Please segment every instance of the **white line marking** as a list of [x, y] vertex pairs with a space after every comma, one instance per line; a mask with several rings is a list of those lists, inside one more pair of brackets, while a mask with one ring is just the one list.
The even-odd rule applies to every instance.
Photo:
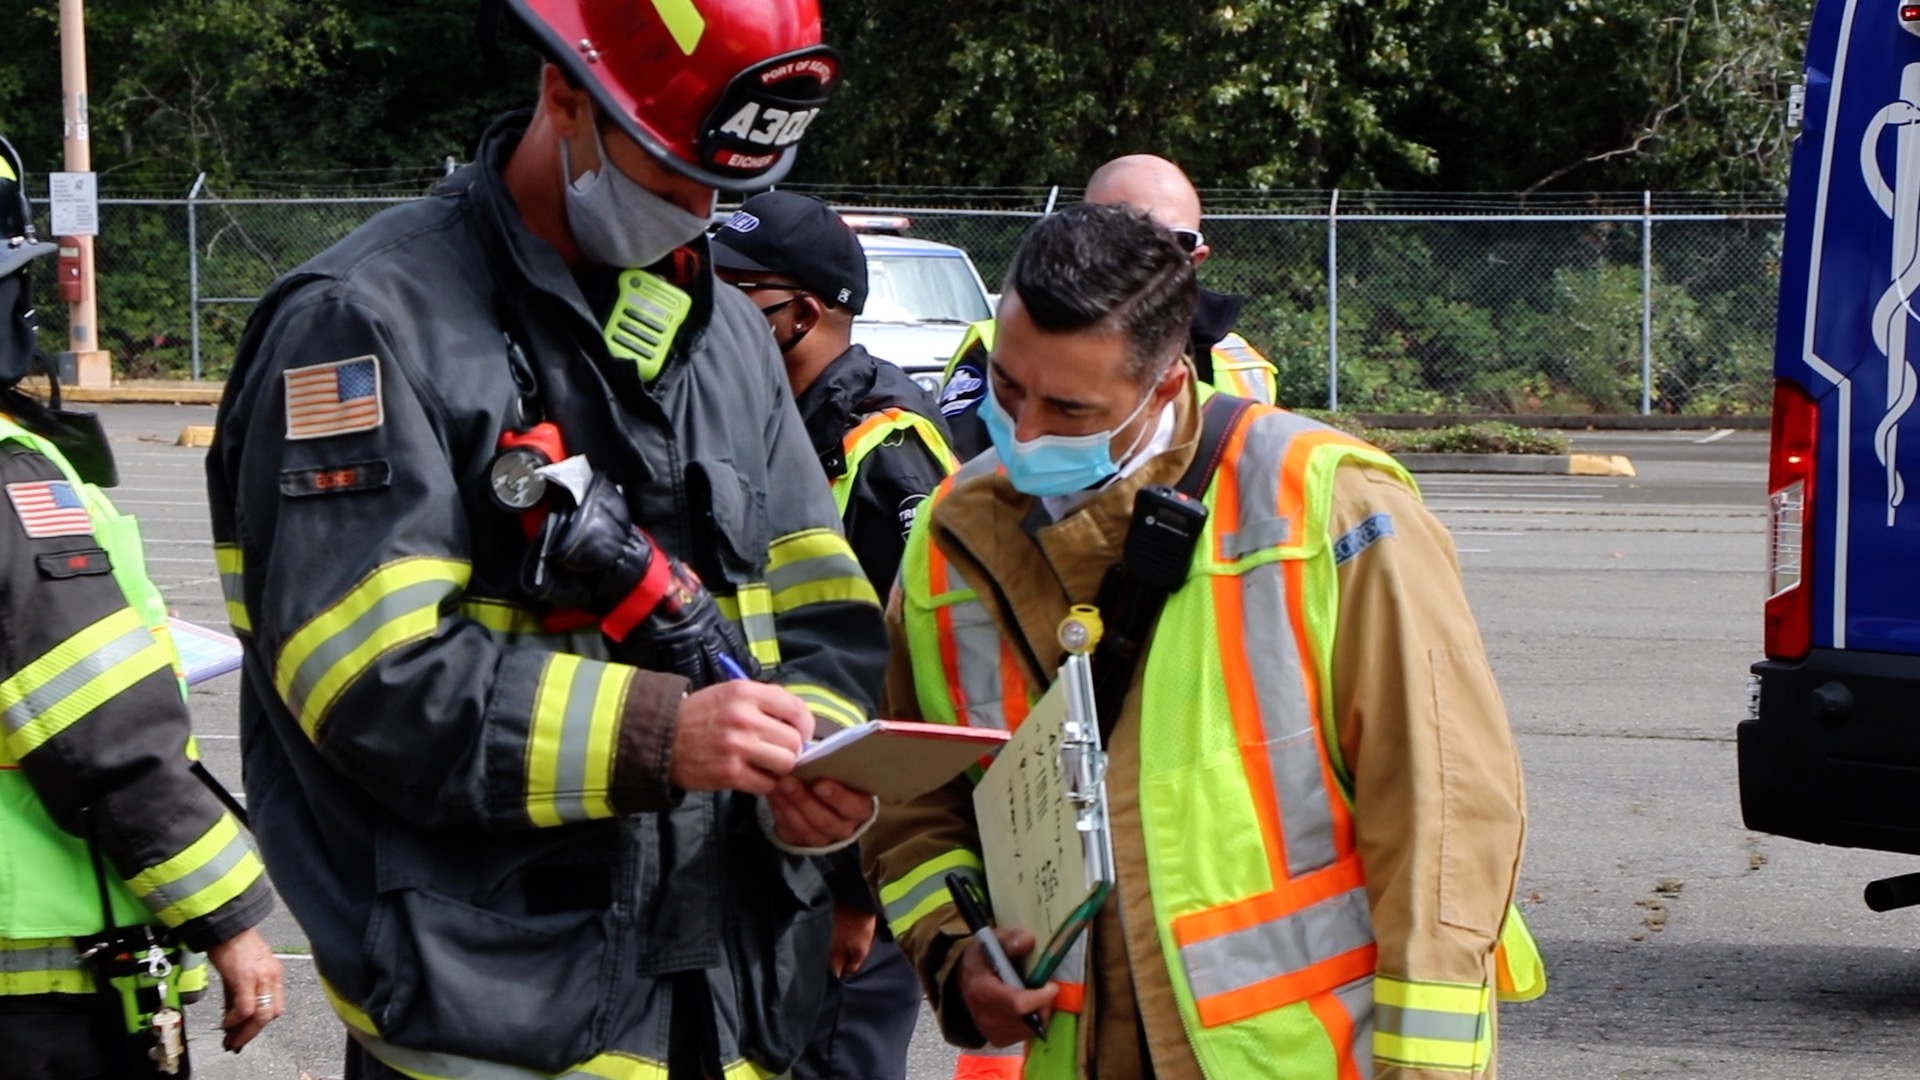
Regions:
[[1603, 495], [1506, 493], [1488, 492], [1471, 492], [1449, 493], [1434, 493], [1434, 498], [1453, 498], [1457, 499], [1476, 498], [1499, 499], [1533, 499], [1600, 500], [1605, 499]]
[[1714, 443], [1731, 435], [1734, 433], [1734, 429], [1719, 429], [1708, 436], [1694, 440], [1694, 445], [1702, 445]]

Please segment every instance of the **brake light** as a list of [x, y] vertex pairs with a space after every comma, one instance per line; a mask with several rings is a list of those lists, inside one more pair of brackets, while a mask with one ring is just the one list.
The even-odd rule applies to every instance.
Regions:
[[1809, 575], [1819, 421], [1818, 406], [1806, 392], [1787, 381], [1776, 381], [1772, 420], [1769, 471], [1769, 596], [1765, 606], [1765, 653], [1772, 660], [1795, 660], [1804, 657], [1811, 648], [1813, 616]]

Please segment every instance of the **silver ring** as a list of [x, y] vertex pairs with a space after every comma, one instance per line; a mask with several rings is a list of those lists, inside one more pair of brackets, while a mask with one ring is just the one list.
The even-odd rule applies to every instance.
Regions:
[[270, 1006], [275, 1000], [274, 995], [270, 994], [257, 995], [255, 999], [257, 1005], [262, 1006]]

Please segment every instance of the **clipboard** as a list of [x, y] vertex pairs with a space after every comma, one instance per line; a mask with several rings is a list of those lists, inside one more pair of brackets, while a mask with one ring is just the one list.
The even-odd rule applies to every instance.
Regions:
[[1062, 633], [1070, 652], [1055, 683], [1032, 709], [975, 789], [974, 801], [989, 895], [997, 926], [1031, 931], [1041, 946], [1019, 963], [1028, 987], [1044, 986], [1086, 930], [1117, 882], [1105, 784], [1107, 757], [1100, 741], [1089, 655], [1099, 629], [1096, 615], [1082, 652]]

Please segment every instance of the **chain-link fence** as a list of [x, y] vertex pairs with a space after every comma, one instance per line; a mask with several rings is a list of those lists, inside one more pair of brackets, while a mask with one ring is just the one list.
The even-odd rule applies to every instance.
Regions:
[[[1779, 204], [1697, 196], [1419, 197], [1389, 194], [1207, 192], [1205, 285], [1249, 297], [1236, 328], [1279, 365], [1285, 403], [1365, 412], [1626, 413], [1722, 414], [1762, 411], [1767, 407], [1781, 230]], [[103, 199], [97, 252], [101, 338], [122, 377], [222, 377], [252, 304], [271, 281], [404, 197]], [[816, 189], [808, 191], [847, 209], [898, 211], [913, 220], [908, 234], [968, 250], [991, 288], [998, 282], [1023, 232], [1054, 198], [1070, 202], [1078, 192]], [[50, 345], [64, 340], [65, 307], [46, 297], [42, 317]]]

